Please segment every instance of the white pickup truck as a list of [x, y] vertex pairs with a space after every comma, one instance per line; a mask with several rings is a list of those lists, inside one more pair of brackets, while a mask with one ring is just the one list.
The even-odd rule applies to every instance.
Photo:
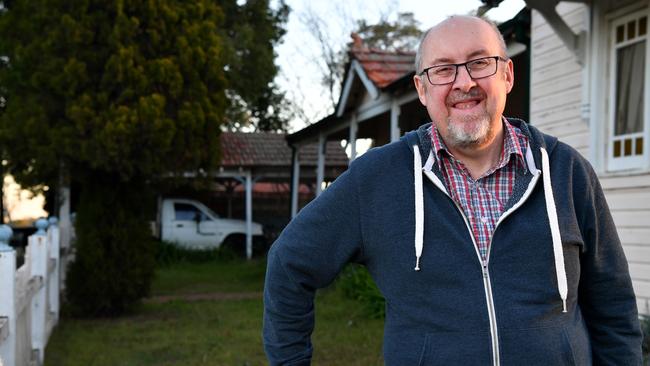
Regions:
[[[221, 218], [201, 202], [189, 199], [173, 198], [165, 198], [160, 203], [157, 231], [163, 241], [175, 243], [181, 247], [189, 249], [214, 249], [223, 246], [228, 246], [240, 253], [245, 253], [246, 222], [242, 220]], [[262, 225], [252, 222], [252, 233], [256, 249], [263, 242]]]

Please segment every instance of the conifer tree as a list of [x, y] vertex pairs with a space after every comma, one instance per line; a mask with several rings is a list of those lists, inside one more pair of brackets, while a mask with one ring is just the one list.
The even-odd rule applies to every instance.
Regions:
[[[262, 78], [266, 85], [246, 96], [233, 82], [233, 61], [260, 46], [268, 56], [255, 67], [264, 71], [265, 66], [274, 66], [272, 45], [280, 39], [287, 9], [282, 3], [278, 11], [268, 9], [268, 1], [253, 1], [240, 6], [233, 0], [228, 5], [236, 7], [226, 12], [219, 2], [207, 0], [114, 0], [50, 0], [8, 1], [0, 2], [0, 89], [3, 111], [0, 115], [0, 139], [7, 162], [7, 168], [23, 186], [56, 186], [62, 166], [79, 188], [80, 202], [77, 213], [77, 258], [70, 268], [68, 297], [81, 313], [92, 315], [119, 315], [147, 293], [153, 272], [153, 247], [148, 235], [151, 201], [157, 182], [182, 177], [187, 171], [208, 176], [218, 161], [218, 139], [222, 126], [229, 122], [232, 95], [242, 95], [249, 116], [272, 107], [272, 97], [266, 105], [256, 102], [265, 95], [275, 95], [267, 77]], [[272, 34], [261, 39], [233, 45], [239, 30], [226, 28], [232, 16], [248, 5], [267, 15], [264, 21]], [[236, 22], [240, 28], [260, 14], [248, 13], [249, 17]], [[253, 34], [259, 29], [251, 25]]]

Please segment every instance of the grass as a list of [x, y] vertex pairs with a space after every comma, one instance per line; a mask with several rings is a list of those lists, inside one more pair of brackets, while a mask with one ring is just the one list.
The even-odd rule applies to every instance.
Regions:
[[[46, 352], [45, 366], [82, 366], [213, 365], [267, 365], [262, 346], [261, 337], [263, 305], [260, 299], [187, 301], [179, 300], [163, 303], [146, 303], [140, 306], [134, 314], [117, 319], [86, 319], [62, 318], [50, 339]], [[315, 350], [312, 365], [382, 365], [381, 344], [383, 321], [367, 318], [356, 301], [345, 298], [340, 289], [330, 288], [319, 292], [316, 302], [316, 328], [312, 337]], [[214, 292], [225, 293], [262, 292], [265, 264], [260, 260], [249, 262], [216, 260], [202, 263], [177, 262], [159, 269], [151, 291], [155, 296]]]
[[342, 365], [367, 366], [384, 365], [382, 355], [383, 319], [372, 319], [368, 317], [357, 301], [345, 298], [339, 289], [330, 289], [316, 297], [316, 327], [312, 338], [314, 345], [313, 365], [325, 365], [329, 366]]
[[171, 265], [157, 271], [152, 288], [152, 295], [156, 296], [161, 295], [183, 294], [217, 292], [262, 292], [265, 272], [265, 263], [259, 260], [248, 262], [233, 260], [231, 261], [215, 261], [198, 263], [182, 262]]

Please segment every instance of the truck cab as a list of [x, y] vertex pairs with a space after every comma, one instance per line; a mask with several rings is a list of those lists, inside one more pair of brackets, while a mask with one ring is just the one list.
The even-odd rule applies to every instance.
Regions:
[[[189, 249], [214, 249], [226, 244], [237, 246], [245, 245], [246, 222], [242, 220], [221, 218], [215, 213], [202, 203], [195, 200], [178, 198], [167, 198], [162, 200], [160, 214], [160, 231], [162, 240], [174, 243], [178, 246]], [[252, 223], [252, 235], [258, 240], [263, 237], [262, 224]]]

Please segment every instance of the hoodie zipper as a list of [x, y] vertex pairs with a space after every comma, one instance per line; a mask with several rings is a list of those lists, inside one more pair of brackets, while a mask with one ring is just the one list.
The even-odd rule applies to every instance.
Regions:
[[[497, 322], [489, 271], [489, 259], [492, 245], [489, 245], [485, 260], [482, 259], [480, 254], [468, 220], [461, 207], [453, 200], [440, 180], [433, 172], [423, 169], [425, 174], [433, 183], [439, 189], [453, 202], [456, 208], [461, 215], [470, 234], [471, 239], [481, 267], [489, 320], [493, 358], [493, 366], [500, 366], [500, 361]], [[493, 235], [500, 223], [526, 201], [530, 195], [541, 173], [537, 171], [530, 182], [525, 193], [515, 205], [503, 213], [497, 222], [493, 231]]]
[[482, 271], [488, 311], [491, 331], [492, 338], [493, 360], [493, 365], [496, 366], [500, 365], [499, 349], [498, 340], [498, 335], [496, 319], [496, 314], [494, 305], [489, 273], [488, 266], [488, 259], [482, 262]]

